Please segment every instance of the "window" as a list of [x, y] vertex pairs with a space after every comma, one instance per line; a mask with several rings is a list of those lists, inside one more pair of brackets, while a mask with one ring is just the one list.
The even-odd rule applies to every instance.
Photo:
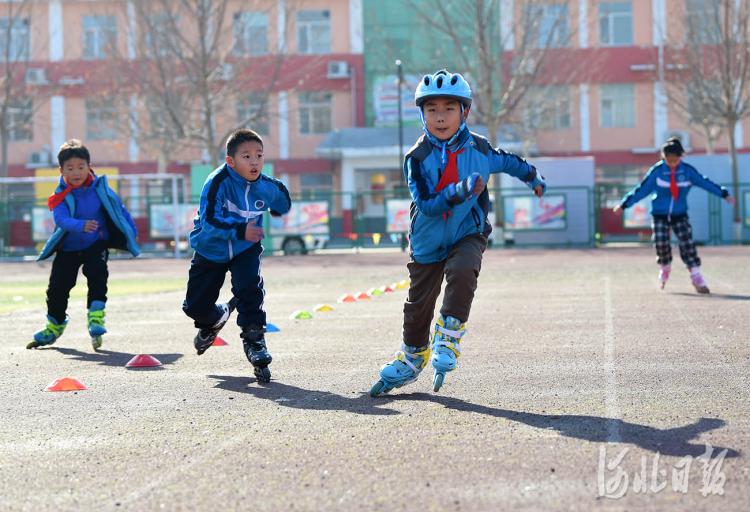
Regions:
[[297, 15], [297, 23], [298, 53], [305, 54], [327, 54], [331, 53], [330, 11], [325, 10], [320, 11], [300, 11]]
[[716, 10], [721, 7], [713, 2], [706, 2], [706, 0], [685, 0], [685, 36], [691, 43], [718, 43], [722, 37], [720, 33], [721, 22], [716, 20], [718, 16], [720, 21], [722, 14]]
[[534, 4], [526, 5], [525, 12], [525, 26], [531, 27], [531, 30], [526, 31], [524, 36], [526, 40], [525, 44], [529, 44], [529, 38], [535, 38], [537, 48], [548, 48], [563, 47], [567, 46], [569, 38], [568, 19], [568, 8], [566, 4], [558, 3], [550, 3], [548, 4]]
[[23, 141], [31, 141], [33, 137], [32, 118], [33, 120], [33, 103], [31, 99], [14, 99], [9, 102], [7, 114], [8, 130], [8, 138], [10, 142]]
[[29, 20], [25, 19], [4, 17], [0, 19], [0, 62], [9, 61], [25, 61], [29, 60], [30, 37]]
[[332, 97], [331, 93], [321, 92], [307, 92], [299, 94], [299, 106], [300, 124], [299, 129], [301, 134], [321, 134], [328, 133], [331, 129], [332, 122], [331, 118], [332, 110]]
[[264, 13], [252, 11], [234, 13], [233, 31], [234, 45], [233, 51], [236, 55], [263, 55], [268, 53], [268, 15]]
[[103, 59], [112, 54], [115, 48], [117, 37], [116, 20], [114, 16], [83, 16], [83, 59]]
[[267, 96], [259, 93], [252, 93], [239, 99], [236, 107], [238, 124], [247, 125], [256, 132], [262, 135], [268, 135], [270, 131], [267, 104], [268, 100]]
[[531, 105], [527, 112], [529, 125], [534, 129], [548, 130], [570, 128], [571, 124], [570, 103], [570, 91], [568, 86], [549, 86], [547, 87], [535, 87], [530, 95]]
[[618, 2], [602, 2], [599, 6], [599, 26], [600, 44], [608, 46], [625, 46], [633, 44], [633, 31], [632, 6], [630, 1], [620, 1]]
[[600, 127], [635, 127], [635, 92], [633, 84], [613, 84], [611, 85], [601, 85]]
[[108, 97], [98, 99], [89, 99], [85, 100], [86, 118], [87, 138], [91, 140], [108, 140], [117, 138], [117, 110], [114, 98]]
[[143, 34], [147, 57], [153, 57], [158, 56], [163, 57], [168, 55], [179, 45], [178, 40], [174, 40], [172, 29], [179, 26], [179, 19], [177, 16], [167, 12], [152, 14], [151, 19], [143, 25], [144, 34]]

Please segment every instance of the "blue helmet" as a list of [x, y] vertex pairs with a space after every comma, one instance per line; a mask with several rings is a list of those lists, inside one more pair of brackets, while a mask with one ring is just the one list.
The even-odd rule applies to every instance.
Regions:
[[436, 72], [432, 75], [425, 75], [419, 83], [415, 91], [415, 102], [417, 106], [421, 108], [424, 102], [431, 97], [446, 97], [455, 99], [461, 103], [466, 108], [470, 107], [472, 102], [472, 94], [470, 86], [463, 76], [457, 73], [449, 73], [447, 70], [443, 69]]

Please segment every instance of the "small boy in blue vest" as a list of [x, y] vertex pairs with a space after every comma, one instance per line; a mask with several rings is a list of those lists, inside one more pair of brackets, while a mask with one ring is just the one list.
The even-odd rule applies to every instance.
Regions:
[[[370, 396], [376, 396], [414, 381], [430, 360], [434, 369], [433, 390], [439, 390], [447, 373], [455, 369], [475, 292], [483, 255], [492, 226], [488, 220], [490, 202], [486, 185], [490, 174], [504, 172], [521, 180], [541, 198], [547, 186], [534, 167], [518, 156], [493, 148], [485, 138], [469, 131], [466, 122], [472, 102], [471, 88], [462, 75], [441, 70], [422, 78], [415, 91], [415, 102], [420, 111], [424, 133], [404, 158], [404, 172], [412, 198], [409, 236], [411, 261], [407, 265], [410, 278], [410, 287], [404, 307], [403, 344], [395, 359], [381, 367], [380, 380], [371, 387]], [[443, 302], [430, 344], [430, 326], [443, 281], [445, 285]]]
[[681, 258], [689, 270], [692, 284], [698, 293], [703, 294], [711, 293], [700, 270], [701, 263], [692, 234], [692, 229], [688, 217], [687, 196], [693, 184], [715, 195], [725, 199], [729, 204], [734, 205], [734, 199], [726, 188], [720, 186], [701, 174], [691, 165], [681, 160], [685, 150], [678, 138], [670, 138], [662, 145], [662, 159], [651, 167], [640, 184], [625, 195], [620, 204], [613, 209], [616, 214], [622, 209], [629, 208], [653, 192], [651, 208], [653, 239], [660, 268], [658, 279], [662, 290], [670, 277], [672, 257], [670, 239], [670, 227], [678, 239]]
[[[193, 320], [198, 332], [193, 340], [197, 355], [203, 354], [213, 343], [232, 312], [236, 308], [245, 353], [259, 382], [268, 383], [271, 377], [269, 366], [272, 359], [265, 342], [266, 316], [263, 306], [265, 292], [260, 268], [264, 233], [262, 222], [264, 211], [276, 216], [288, 213], [291, 207], [291, 201], [288, 191], [282, 182], [262, 174], [264, 163], [264, 148], [262, 138], [250, 129], [238, 129], [229, 136], [226, 145], [226, 161], [208, 176], [202, 190], [198, 214], [194, 221], [194, 228], [189, 237], [190, 243], [195, 252], [191, 264], [183, 310]], [[216, 303], [227, 272], [231, 273], [233, 299], [226, 303]]]
[[134, 257], [141, 253], [136, 242], [137, 230], [133, 219], [117, 195], [109, 186], [105, 176], [96, 176], [91, 166], [89, 150], [79, 140], [71, 139], [61, 146], [57, 156], [61, 175], [58, 187], [48, 200], [48, 207], [53, 213], [56, 228], [39, 255], [39, 260], [43, 260], [55, 253], [47, 291], [47, 325], [34, 334], [34, 340], [26, 346], [30, 349], [53, 344], [63, 333], [69, 321], [66, 312], [71, 289], [75, 286], [80, 267], [87, 279], [88, 287], [87, 305], [88, 309], [88, 329], [94, 351], [101, 347], [103, 334], [107, 332], [104, 322], [107, 289], [109, 248], [116, 248], [129, 251]]

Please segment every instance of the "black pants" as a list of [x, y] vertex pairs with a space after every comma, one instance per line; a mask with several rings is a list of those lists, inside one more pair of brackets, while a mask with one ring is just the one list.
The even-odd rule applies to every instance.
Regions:
[[411, 282], [404, 310], [403, 343], [417, 348], [426, 345], [429, 341], [429, 334], [434, 314], [435, 303], [440, 293], [444, 275], [446, 284], [442, 307], [440, 313], [444, 316], [453, 316], [463, 323], [468, 320], [481, 267], [482, 256], [487, 244], [486, 238], [481, 235], [472, 235], [462, 239], [450, 250], [447, 259], [433, 264], [420, 264], [413, 260], [407, 264]]
[[83, 273], [87, 280], [88, 287], [87, 308], [95, 301], [106, 302], [108, 271], [107, 263], [109, 254], [106, 241], [100, 240], [81, 251], [64, 251], [58, 250], [53, 261], [47, 293], [47, 313], [59, 323], [65, 322], [70, 291], [76, 284], [79, 268], [83, 266]]
[[702, 263], [698, 256], [696, 246], [692, 236], [692, 228], [689, 222], [687, 215], [683, 215], [669, 218], [665, 216], [653, 216], [652, 226], [654, 243], [657, 255], [657, 263], [661, 265], [669, 265], [672, 261], [672, 256], [670, 240], [670, 227], [677, 237], [680, 256], [682, 260], [688, 268], [699, 267]]
[[263, 250], [261, 244], [257, 243], [228, 262], [213, 262], [195, 252], [190, 269], [186, 297], [182, 308], [186, 315], [193, 319], [197, 328], [210, 328], [220, 319], [221, 311], [216, 305], [227, 271], [231, 271], [232, 293], [237, 299], [237, 323], [241, 328], [253, 325], [266, 327], [266, 315], [263, 309], [264, 296], [263, 279], [260, 273], [261, 254]]

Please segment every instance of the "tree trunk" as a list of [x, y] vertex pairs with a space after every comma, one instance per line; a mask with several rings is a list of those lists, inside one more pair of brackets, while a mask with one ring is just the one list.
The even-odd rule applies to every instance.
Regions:
[[740, 220], [740, 210], [741, 202], [739, 199], [739, 176], [736, 145], [735, 142], [735, 131], [737, 120], [731, 118], [728, 123], [728, 129], [729, 149], [731, 162], [732, 176], [732, 194], [735, 199], [733, 220], [734, 222], [734, 243], [741, 243], [742, 239], [742, 226]]

